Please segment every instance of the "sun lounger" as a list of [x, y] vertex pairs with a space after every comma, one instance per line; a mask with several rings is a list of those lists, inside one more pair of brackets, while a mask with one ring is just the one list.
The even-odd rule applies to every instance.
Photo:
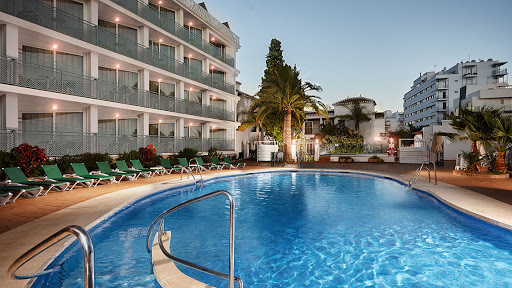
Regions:
[[73, 184], [69, 188], [68, 186], [68, 190], [72, 190], [77, 184], [81, 184], [84, 187], [88, 188], [92, 186], [94, 182], [91, 178], [77, 177], [64, 177], [59, 169], [57, 165], [42, 165], [44, 171], [49, 179], [59, 181], [67, 181]]
[[165, 173], [165, 169], [163, 168], [144, 168], [141, 163], [140, 160], [130, 160], [134, 168], [143, 171], [148, 171], [152, 172], [153, 175], [152, 176], [156, 175], [154, 174], [162, 175]]
[[[238, 162], [231, 162], [230, 158], [228, 156], [224, 156], [223, 158], [225, 163], [232, 165], [229, 167], [232, 168], [237, 168], [241, 166], [243, 166], [240, 168], [244, 168], [246, 165], [246, 163]], [[236, 166], [233, 165], [237, 164], [236, 165]]]
[[174, 166], [171, 164], [169, 159], [165, 158], [160, 158], [160, 161], [162, 166], [165, 170], [167, 174], [171, 174], [174, 171], [178, 172], [182, 171], [182, 168]]
[[117, 165], [119, 171], [130, 173], [135, 173], [135, 179], [139, 179], [137, 178], [141, 175], [149, 176], [150, 177], [152, 176], [152, 172], [150, 171], [145, 171], [137, 169], [130, 169], [125, 161], [126, 160], [119, 160], [117, 161], [116, 162], [116, 167]]
[[222, 166], [211, 163], [204, 163], [203, 159], [200, 157], [195, 157], [196, 165], [197, 165], [202, 169], [206, 171], [210, 171], [210, 170], [215, 168], [218, 170], [222, 169]]
[[4, 201], [7, 201], [3, 204], [7, 203], [11, 203], [15, 202], [18, 198], [19, 197], [23, 195], [23, 196], [31, 198], [35, 198], [41, 194], [41, 191], [43, 191], [43, 187], [39, 186], [31, 186], [16, 184], [9, 184], [7, 185], [0, 185], [0, 193], [4, 194], [7, 193], [12, 194], [10, 195], [14, 198], [8, 197], [11, 198]]
[[121, 181], [122, 179], [126, 177], [128, 179], [132, 181], [136, 179], [136, 173], [130, 172], [113, 171], [107, 161], [104, 162], [97, 162], [97, 164], [101, 172], [110, 176], [118, 177], [120, 178], [116, 181]]
[[69, 182], [49, 180], [39, 181], [30, 181], [19, 167], [13, 167], [9, 168], [2, 168], [9, 178], [11, 182], [25, 185], [35, 186], [39, 186], [48, 187], [48, 188], [41, 196], [45, 195], [53, 188], [60, 192], [65, 191], [70, 184]]
[[97, 180], [94, 185], [94, 187], [98, 185], [101, 181], [103, 181], [108, 184], [111, 184], [116, 182], [114, 176], [104, 175], [94, 174], [90, 174], [87, 169], [84, 163], [72, 163], [71, 165], [76, 176], [86, 178], [95, 179]]
[[222, 168], [227, 167], [231, 168], [232, 165], [230, 164], [225, 163], [221, 163], [218, 157], [212, 157], [212, 163], [216, 165], [218, 165], [222, 167], [221, 169], [224, 169]]

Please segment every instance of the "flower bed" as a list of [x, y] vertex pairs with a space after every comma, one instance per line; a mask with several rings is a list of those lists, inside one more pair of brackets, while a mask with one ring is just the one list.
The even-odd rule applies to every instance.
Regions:
[[509, 176], [511, 175], [507, 173], [501, 174], [482, 173], [478, 172], [468, 172], [464, 170], [453, 170], [453, 174], [455, 175], [469, 177], [491, 178], [498, 179], [503, 179], [511, 177]]

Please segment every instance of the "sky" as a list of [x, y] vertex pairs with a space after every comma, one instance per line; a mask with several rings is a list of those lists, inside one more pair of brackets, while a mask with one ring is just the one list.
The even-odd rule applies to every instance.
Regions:
[[[237, 68], [241, 72], [237, 80], [242, 83], [241, 90], [251, 95], [257, 92], [265, 66], [265, 59], [271, 39], [275, 38], [281, 41], [286, 64], [297, 65], [304, 80], [320, 85], [324, 90], [316, 94], [328, 105], [342, 99], [361, 95], [376, 100], [378, 110], [403, 111], [403, 95], [409, 90], [414, 80], [422, 73], [451, 67], [460, 61], [489, 59], [512, 62], [512, 0], [422, 0], [317, 0], [313, 1], [297, 0], [204, 0], [209, 12], [222, 22], [229, 22], [230, 27], [240, 38], [241, 47], [237, 54]], [[510, 62], [501, 68], [512, 68]]]

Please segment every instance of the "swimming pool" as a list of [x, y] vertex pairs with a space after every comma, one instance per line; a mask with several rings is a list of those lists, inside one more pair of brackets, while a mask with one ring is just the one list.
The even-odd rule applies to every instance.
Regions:
[[[101, 287], [160, 287], [152, 274], [150, 255], [145, 252], [145, 238], [148, 226], [161, 212], [196, 196], [222, 189], [232, 192], [236, 201], [235, 274], [243, 279], [246, 287], [356, 287], [361, 286], [392, 287], [401, 285], [405, 287], [504, 287], [512, 285], [512, 233], [495, 227], [455, 211], [420, 191], [412, 191], [392, 180], [362, 175], [318, 172], [279, 172], [230, 177], [207, 181], [203, 188], [185, 187], [157, 193], [123, 209], [90, 230], [96, 250], [96, 286]], [[218, 197], [191, 205], [166, 218], [166, 230], [172, 230], [171, 250], [175, 256], [227, 273], [228, 235], [228, 204], [225, 198]], [[81, 251], [78, 244], [72, 244], [48, 267], [59, 266], [60, 270], [36, 280], [33, 287], [82, 287]], [[182, 271], [199, 280], [218, 287], [226, 287], [226, 282], [179, 265]]]

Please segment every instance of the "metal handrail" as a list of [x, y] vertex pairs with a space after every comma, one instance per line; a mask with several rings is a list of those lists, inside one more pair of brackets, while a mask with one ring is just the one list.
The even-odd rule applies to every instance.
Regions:
[[428, 161], [426, 161], [422, 163], [420, 167], [416, 169], [416, 170], [410, 178], [409, 177], [408, 183], [408, 187], [411, 188], [414, 183], [415, 185], [424, 166], [426, 170], [427, 168], [428, 173], [429, 183], [431, 183], [430, 169], [424, 165], [432, 164], [434, 169], [434, 173], [435, 181], [434, 185], [437, 185], [437, 179], [436, 166], [434, 162]]
[[30, 260], [69, 235], [72, 235], [76, 237], [82, 246], [83, 258], [83, 277], [84, 283], [83, 287], [90, 288], [94, 288], [94, 249], [92, 240], [89, 233], [83, 228], [77, 225], [71, 225], [62, 229], [44, 240], [32, 248], [21, 256], [9, 267], [8, 272], [12, 279], [28, 279], [38, 277], [55, 271], [56, 269], [45, 270], [41, 272], [27, 275], [17, 275], [16, 272], [26, 263]]
[[[150, 253], [150, 240], [152, 232], [155, 228], [156, 224], [160, 222], [159, 234], [158, 239], [160, 248], [164, 254], [164, 255], [172, 260], [191, 268], [225, 279], [229, 280], [229, 288], [233, 288], [235, 280], [238, 284], [238, 288], [243, 288], [243, 282], [241, 278], [234, 275], [234, 224], [235, 202], [233, 196], [228, 192], [224, 190], [219, 190], [192, 199], [175, 206], [161, 213], [152, 223], [148, 231], [146, 242], [146, 248], [148, 253]], [[174, 256], [164, 249], [161, 238], [163, 229], [163, 220], [166, 216], [191, 204], [214, 197], [220, 195], [225, 195], [228, 199], [230, 203], [229, 240], [229, 271], [228, 276], [224, 273], [198, 265]]]

